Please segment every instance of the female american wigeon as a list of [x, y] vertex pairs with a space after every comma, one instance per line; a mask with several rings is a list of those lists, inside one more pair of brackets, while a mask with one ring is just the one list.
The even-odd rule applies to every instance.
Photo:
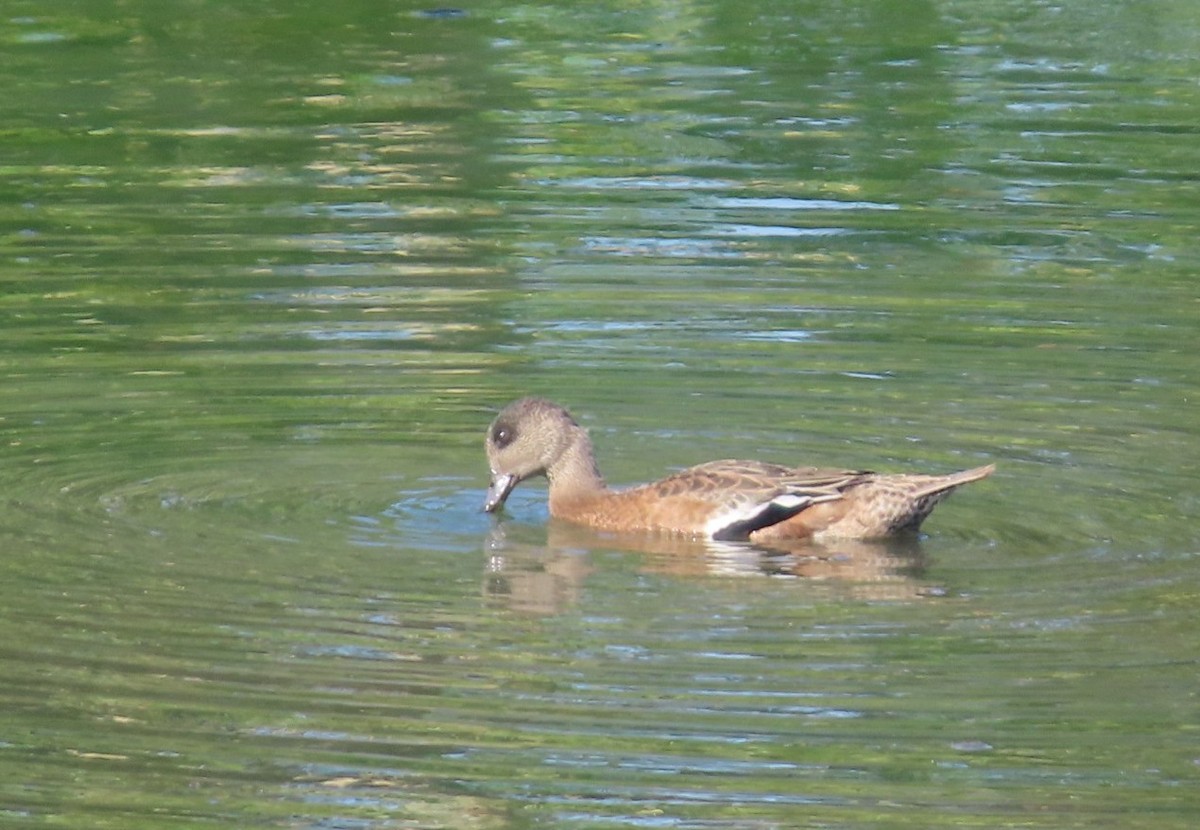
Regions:
[[545, 399], [530, 397], [511, 402], [494, 419], [485, 438], [491, 478], [484, 510], [497, 511], [517, 484], [532, 476], [545, 475], [549, 482], [550, 515], [602, 531], [656, 531], [722, 540], [747, 540], [767, 543], [818, 537], [869, 539], [918, 528], [936, 505], [958, 486], [984, 478], [994, 471], [994, 464], [942, 476], [911, 474], [884, 475], [871, 472], [789, 467], [754, 461], [721, 460], [693, 466], [655, 482], [618, 491], [607, 488], [597, 468], [590, 438], [565, 409]]

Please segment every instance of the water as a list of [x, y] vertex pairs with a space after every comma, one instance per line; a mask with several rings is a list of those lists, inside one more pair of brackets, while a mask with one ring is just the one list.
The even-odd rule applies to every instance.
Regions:
[[[371, 4], [10, 4], [1, 18], [0, 175], [0, 472], [0, 813], [6, 826], [171, 827], [1191, 827], [1198, 805], [1195, 359], [1197, 13], [1179, 4], [735, 4], [571, 8], [480, 4], [453, 10]], [[797, 555], [596, 535], [547, 520], [543, 488], [523, 485], [499, 525], [483, 514], [482, 431], [499, 405], [530, 392], [565, 402], [591, 431], [607, 478], [622, 484], [719, 456], [933, 473], [995, 461], [999, 472], [940, 506], [917, 541], [815, 548]]]

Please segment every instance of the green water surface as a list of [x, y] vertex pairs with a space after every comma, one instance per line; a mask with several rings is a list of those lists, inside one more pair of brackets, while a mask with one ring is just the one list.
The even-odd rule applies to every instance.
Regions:
[[[114, 2], [6, 3], [0, 16], [0, 623], [0, 824], [6, 827], [585, 828], [1192, 828], [1200, 811], [1200, 543], [1197, 535], [1200, 97], [1200, 10], [1190, 3], [838, 2], [519, 4]], [[531, 392], [561, 400], [591, 432], [608, 480], [627, 484], [719, 456], [926, 473], [996, 463], [996, 475], [953, 496], [911, 541], [816, 548], [796, 555], [597, 535], [548, 521], [543, 484], [523, 484], [499, 521], [483, 514], [483, 430], [500, 405]]]

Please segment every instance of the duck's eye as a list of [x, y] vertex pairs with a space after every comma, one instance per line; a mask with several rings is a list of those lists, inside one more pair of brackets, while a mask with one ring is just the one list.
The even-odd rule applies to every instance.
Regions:
[[506, 447], [514, 441], [516, 437], [516, 430], [509, 426], [501, 423], [494, 428], [492, 436], [492, 442], [498, 448], [502, 449]]

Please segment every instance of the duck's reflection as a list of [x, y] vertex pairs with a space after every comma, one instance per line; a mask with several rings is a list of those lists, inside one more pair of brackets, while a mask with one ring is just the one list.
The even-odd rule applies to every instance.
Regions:
[[487, 598], [517, 612], [542, 615], [557, 614], [577, 602], [585, 579], [592, 571], [590, 552], [597, 550], [633, 551], [643, 556], [644, 570], [683, 577], [718, 576], [797, 578], [816, 583], [834, 583], [840, 592], [856, 598], [886, 600], [908, 600], [939, 594], [938, 590], [920, 580], [925, 562], [917, 536], [905, 536], [873, 542], [854, 540], [796, 543], [786, 548], [766, 548], [750, 544], [641, 534], [603, 533], [568, 523], [550, 520], [544, 543], [537, 538], [540, 534], [509, 533], [506, 524], [495, 523], [486, 539], [487, 563], [483, 591]]
[[514, 611], [539, 615], [554, 615], [575, 604], [585, 579], [592, 570], [587, 549], [573, 549], [510, 539], [505, 526], [496, 522], [486, 538], [485, 547], [488, 554], [483, 589], [485, 597]]

